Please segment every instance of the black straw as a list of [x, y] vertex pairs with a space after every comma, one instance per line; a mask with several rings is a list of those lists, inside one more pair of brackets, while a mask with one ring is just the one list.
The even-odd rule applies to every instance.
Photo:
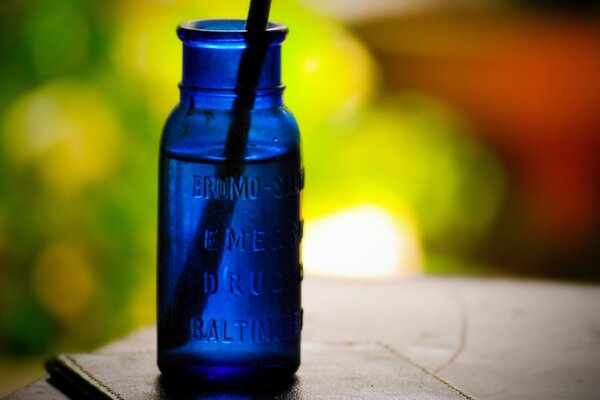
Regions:
[[247, 19], [246, 24], [246, 30], [249, 32], [259, 32], [267, 30], [270, 8], [271, 0], [251, 0]]
[[232, 112], [232, 120], [227, 135], [224, 154], [226, 159], [233, 161], [241, 159], [246, 151], [248, 135], [250, 127], [250, 114], [255, 102], [255, 93], [259, 80], [268, 44], [268, 37], [263, 33], [267, 30], [271, 0], [251, 0], [246, 25], [247, 34], [246, 39], [246, 48], [242, 55], [238, 71], [236, 89], [238, 96], [234, 102]]

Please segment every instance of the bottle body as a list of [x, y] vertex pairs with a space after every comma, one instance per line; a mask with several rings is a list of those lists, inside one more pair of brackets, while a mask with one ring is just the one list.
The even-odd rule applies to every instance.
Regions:
[[158, 291], [158, 365], [165, 376], [220, 383], [248, 383], [265, 378], [290, 376], [297, 370], [300, 360], [300, 332], [302, 323], [300, 289], [302, 270], [299, 248], [302, 236], [301, 193], [304, 181], [300, 152], [299, 133], [293, 115], [281, 104], [281, 88], [265, 89], [248, 111], [249, 127], [243, 149], [235, 158], [227, 157], [228, 138], [235, 114], [233, 110], [238, 95], [233, 91], [209, 91], [182, 87], [181, 101], [167, 121], [161, 142], [159, 184]]

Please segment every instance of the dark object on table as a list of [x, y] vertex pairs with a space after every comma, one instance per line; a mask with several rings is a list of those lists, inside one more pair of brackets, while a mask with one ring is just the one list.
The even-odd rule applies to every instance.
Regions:
[[61, 355], [48, 364], [53, 384], [69, 389], [76, 398], [84, 396], [94, 399], [246, 399], [286, 399], [349, 398], [366, 399], [381, 398], [461, 399], [468, 398], [440, 379], [408, 361], [383, 344], [373, 343], [311, 343], [306, 345], [302, 370], [297, 379], [282, 387], [232, 388], [165, 384], [154, 362], [156, 355], [153, 350], [99, 354], [81, 354]]

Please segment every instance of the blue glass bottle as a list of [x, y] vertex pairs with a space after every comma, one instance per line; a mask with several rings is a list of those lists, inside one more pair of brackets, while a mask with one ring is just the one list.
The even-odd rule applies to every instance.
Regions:
[[160, 152], [158, 262], [158, 365], [164, 376], [216, 383], [249, 383], [291, 377], [300, 364], [300, 334], [302, 319], [300, 304], [300, 288], [302, 269], [299, 250], [302, 237], [301, 194], [304, 183], [298, 126], [290, 111], [283, 105], [280, 72], [281, 45], [288, 32], [283, 24], [270, 23], [268, 30], [250, 38], [242, 20], [198, 20], [184, 23], [178, 27], [178, 35], [183, 43], [183, 76], [180, 86], [180, 102], [171, 113], [164, 128]]

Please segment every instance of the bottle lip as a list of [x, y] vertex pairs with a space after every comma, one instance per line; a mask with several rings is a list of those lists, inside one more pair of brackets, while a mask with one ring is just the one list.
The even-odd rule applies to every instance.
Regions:
[[[245, 27], [245, 20], [241, 19], [198, 19], [186, 21], [180, 24], [177, 29], [177, 33], [181, 41], [214, 40], [245, 41], [249, 34]], [[288, 27], [281, 23], [269, 21], [267, 29], [264, 33], [270, 38], [271, 42], [280, 42], [284, 40], [288, 32]]]

